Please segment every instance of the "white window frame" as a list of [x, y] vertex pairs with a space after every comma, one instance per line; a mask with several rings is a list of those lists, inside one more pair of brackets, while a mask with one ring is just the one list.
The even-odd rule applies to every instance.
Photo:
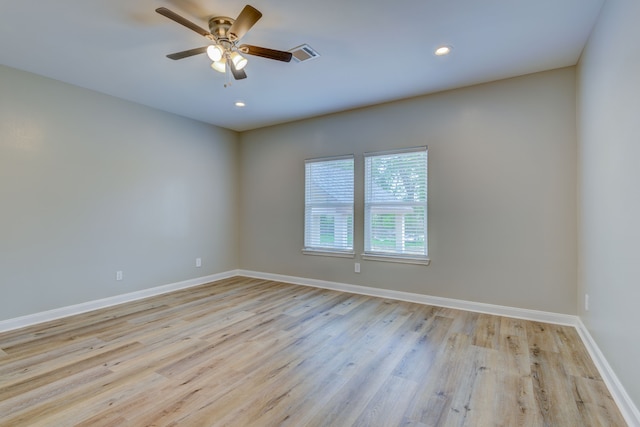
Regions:
[[[426, 146], [405, 149], [365, 153], [365, 168], [364, 223], [364, 253], [361, 255], [362, 259], [427, 265], [431, 262], [428, 257], [428, 186], [428, 150]], [[425, 179], [424, 183], [425, 195], [424, 201], [417, 201], [407, 202], [403, 201], [383, 202], [372, 201], [373, 188], [371, 172], [371, 161], [376, 157], [414, 153], [425, 152]], [[405, 249], [405, 238], [401, 238], [401, 247], [386, 251], [372, 250], [372, 211], [378, 210], [378, 212], [391, 209], [412, 209], [416, 207], [424, 208], [424, 223], [421, 230], [424, 234], [424, 252], [419, 254], [408, 253]], [[404, 235], [404, 215], [401, 222], [396, 232]]]
[[[304, 244], [303, 253], [309, 255], [317, 255], [352, 258], [355, 256], [353, 247], [354, 243], [353, 229], [354, 215], [354, 175], [355, 159], [354, 155], [339, 156], [318, 158], [305, 160], [305, 202], [304, 235]], [[327, 203], [326, 202], [320, 203], [310, 200], [310, 174], [313, 164], [341, 161], [351, 159], [352, 171], [352, 176], [350, 182], [342, 182], [341, 185], [348, 184], [351, 188], [350, 200]], [[313, 210], [342, 210], [345, 214], [340, 228], [346, 233], [344, 239], [351, 243], [350, 248], [347, 244], [343, 247], [324, 246], [314, 240], [314, 231], [315, 227], [321, 227], [314, 219]], [[348, 216], [351, 215], [351, 227], [348, 226]], [[317, 234], [321, 233], [318, 229]]]

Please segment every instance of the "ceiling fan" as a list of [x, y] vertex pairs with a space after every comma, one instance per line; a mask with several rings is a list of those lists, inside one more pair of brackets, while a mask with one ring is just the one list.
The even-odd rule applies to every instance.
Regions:
[[241, 55], [246, 54], [290, 63], [293, 53], [246, 44], [238, 45], [240, 40], [262, 16], [262, 13], [250, 5], [246, 5], [235, 20], [231, 18], [222, 16], [213, 17], [208, 21], [209, 31], [168, 9], [164, 7], [157, 8], [156, 12], [186, 27], [210, 40], [210, 45], [170, 54], [166, 56], [173, 60], [177, 60], [200, 54], [206, 53], [212, 61], [211, 67], [215, 70], [225, 74], [228, 69], [236, 80], [247, 78], [244, 68], [247, 63], [247, 59]]

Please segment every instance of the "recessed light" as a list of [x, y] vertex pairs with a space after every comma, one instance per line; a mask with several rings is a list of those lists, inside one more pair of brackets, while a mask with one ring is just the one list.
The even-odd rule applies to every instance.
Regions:
[[439, 56], [443, 56], [449, 54], [451, 51], [451, 46], [440, 46], [434, 51], [435, 55]]
[[246, 106], [245, 102], [241, 101], [236, 101], [235, 104], [236, 107], [241, 108], [245, 107]]

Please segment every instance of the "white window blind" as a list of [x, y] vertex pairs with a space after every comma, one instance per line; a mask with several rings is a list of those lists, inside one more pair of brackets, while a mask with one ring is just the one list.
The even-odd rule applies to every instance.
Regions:
[[427, 147], [390, 152], [365, 153], [365, 255], [376, 255], [403, 258], [427, 259]]
[[353, 156], [332, 158], [305, 160], [305, 250], [315, 251], [353, 253], [353, 216], [354, 194], [354, 160]]

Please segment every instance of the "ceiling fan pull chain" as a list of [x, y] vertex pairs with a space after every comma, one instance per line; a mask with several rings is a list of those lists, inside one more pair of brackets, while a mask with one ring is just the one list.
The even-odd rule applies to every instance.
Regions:
[[224, 85], [225, 89], [226, 88], [232, 85], [231, 72], [230, 68], [228, 65], [228, 60], [227, 63], [225, 67], [225, 77], [226, 81]]

